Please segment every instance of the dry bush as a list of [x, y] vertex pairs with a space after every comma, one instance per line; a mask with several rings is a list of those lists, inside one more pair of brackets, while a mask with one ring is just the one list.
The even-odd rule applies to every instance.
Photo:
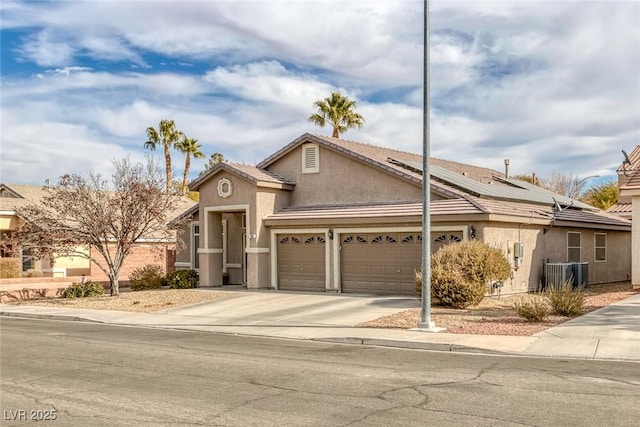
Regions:
[[[504, 256], [501, 250], [479, 241], [465, 241], [444, 246], [431, 257], [431, 297], [442, 305], [455, 308], [464, 308], [477, 305], [482, 301], [487, 291], [487, 285], [495, 281], [504, 281], [511, 275], [511, 266]], [[416, 274], [416, 288], [420, 293], [422, 285], [422, 275], [419, 270]]]
[[17, 278], [21, 277], [20, 265], [19, 264], [19, 259], [15, 258], [0, 258], [0, 278]]
[[143, 267], [137, 268], [129, 275], [130, 287], [132, 291], [136, 291], [161, 288], [163, 281], [163, 269], [158, 265], [150, 264]]
[[551, 306], [552, 311], [556, 314], [569, 317], [574, 317], [582, 314], [585, 301], [584, 295], [582, 291], [573, 289], [573, 285], [571, 281], [567, 281], [560, 286], [553, 286], [546, 292], [546, 296]]
[[517, 315], [523, 318], [529, 322], [543, 322], [550, 312], [548, 302], [542, 295], [528, 295], [513, 302], [513, 307]]

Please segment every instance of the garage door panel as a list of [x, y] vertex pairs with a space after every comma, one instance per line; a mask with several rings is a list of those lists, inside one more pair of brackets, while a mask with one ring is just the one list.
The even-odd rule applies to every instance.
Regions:
[[414, 272], [421, 265], [421, 239], [419, 233], [360, 233], [340, 236], [342, 248], [341, 255], [342, 292], [377, 293], [393, 293], [408, 294], [415, 293]]
[[325, 275], [325, 240], [323, 235], [313, 234], [293, 234], [289, 235], [279, 235], [278, 240], [278, 289], [283, 290], [312, 291], [325, 291], [326, 286]]

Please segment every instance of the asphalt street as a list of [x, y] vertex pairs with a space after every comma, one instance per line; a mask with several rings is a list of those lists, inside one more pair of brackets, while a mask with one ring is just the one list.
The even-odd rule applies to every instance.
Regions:
[[298, 426], [438, 425], [623, 426], [637, 425], [640, 413], [640, 363], [537, 358], [424, 351], [225, 335], [202, 332], [164, 330], [62, 321], [4, 318], [0, 319], [0, 358], [2, 425], [105, 426], [109, 425]]

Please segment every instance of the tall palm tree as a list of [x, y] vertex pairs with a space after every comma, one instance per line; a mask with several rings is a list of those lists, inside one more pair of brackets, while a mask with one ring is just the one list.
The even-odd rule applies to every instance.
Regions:
[[155, 150], [156, 146], [163, 143], [166, 169], [166, 193], [170, 195], [171, 191], [172, 172], [171, 161], [170, 148], [174, 147], [181, 137], [182, 133], [176, 129], [174, 121], [165, 119], [160, 121], [158, 130], [153, 127], [146, 128], [147, 140], [144, 144], [144, 147], [151, 150]]
[[357, 105], [356, 101], [344, 96], [339, 92], [332, 92], [330, 96], [324, 99], [315, 101], [313, 105], [319, 111], [311, 115], [308, 119], [311, 122], [323, 128], [327, 122], [333, 127], [332, 137], [339, 138], [341, 132], [345, 132], [350, 128], [362, 128], [365, 120], [363, 116], [353, 111]]
[[191, 157], [196, 158], [202, 158], [206, 156], [201, 152], [201, 145], [197, 143], [197, 139], [192, 138], [188, 138], [184, 136], [175, 144], [175, 148], [186, 156], [185, 161], [184, 173], [183, 178], [181, 189], [182, 195], [187, 195], [188, 191], [188, 185], [187, 183], [190, 166]]

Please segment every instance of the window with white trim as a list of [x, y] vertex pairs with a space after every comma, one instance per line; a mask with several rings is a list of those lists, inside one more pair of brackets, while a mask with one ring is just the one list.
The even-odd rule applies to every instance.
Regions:
[[567, 232], [567, 262], [581, 262], [581, 233], [577, 232]]
[[316, 144], [304, 144], [302, 147], [302, 173], [319, 173], [319, 146]]
[[605, 233], [595, 233], [595, 261], [606, 261], [606, 251], [607, 241]]

